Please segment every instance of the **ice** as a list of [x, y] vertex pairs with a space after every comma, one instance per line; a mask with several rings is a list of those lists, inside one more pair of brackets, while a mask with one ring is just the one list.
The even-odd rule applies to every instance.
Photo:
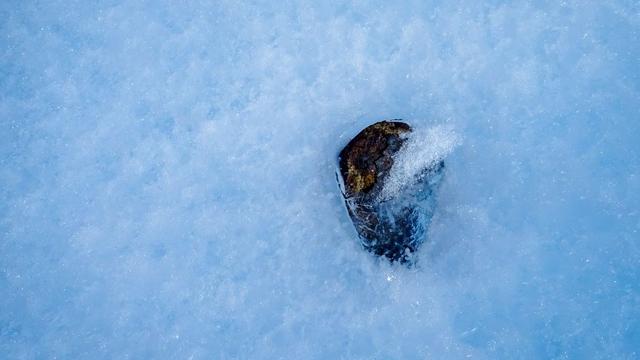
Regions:
[[381, 194], [381, 199], [391, 198], [398, 194], [402, 189], [415, 183], [426, 169], [430, 169], [439, 162], [445, 159], [461, 141], [453, 129], [445, 126], [434, 126], [427, 129], [415, 129], [408, 137], [405, 144], [398, 154]]
[[[636, 359], [640, 342], [640, 68], [640, 6], [634, 1], [585, 2], [371, 1], [342, 2], [192, 1], [4, 1], [0, 8], [0, 359], [64, 358], [323, 359], [595, 358]], [[462, 141], [446, 158], [447, 168], [419, 268], [394, 267], [361, 249], [334, 179], [337, 153], [358, 131], [378, 120], [401, 118], [416, 128], [450, 127]]]

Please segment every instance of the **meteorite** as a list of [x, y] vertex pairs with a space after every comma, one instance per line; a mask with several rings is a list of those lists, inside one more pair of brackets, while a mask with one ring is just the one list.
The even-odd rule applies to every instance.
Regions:
[[[420, 168], [395, 191], [388, 192], [393, 174], [401, 152], [407, 150], [407, 142], [413, 131], [410, 125], [401, 121], [393, 120], [378, 122], [365, 128], [347, 144], [339, 154], [338, 182], [350, 217], [357, 231], [363, 247], [375, 255], [382, 256], [393, 262], [412, 263], [415, 258], [414, 254], [425, 239], [428, 227], [435, 208], [435, 195], [445, 168], [444, 161], [439, 159]], [[404, 153], [404, 159], [413, 155]]]

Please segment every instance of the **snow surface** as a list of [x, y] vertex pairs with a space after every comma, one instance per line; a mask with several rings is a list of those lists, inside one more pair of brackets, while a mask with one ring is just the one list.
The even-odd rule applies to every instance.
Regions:
[[[637, 359], [640, 355], [640, 4], [636, 1], [411, 1], [297, 2], [263, 1], [3, 1], [0, 5], [0, 358], [12, 359], [57, 358], [327, 359], [594, 358]], [[450, 125], [463, 140], [447, 159], [447, 171], [432, 226], [417, 269], [389, 266], [360, 249], [337, 187], [334, 173], [337, 153], [358, 131], [377, 120], [402, 118], [416, 126]]]
[[396, 156], [388, 178], [386, 178], [384, 186], [379, 196], [380, 200], [392, 198], [399, 194], [401, 190], [417, 183], [424, 171], [433, 167], [447, 157], [461, 141], [453, 129], [442, 126], [435, 126], [425, 129], [413, 129], [412, 133], [407, 134], [405, 142]]

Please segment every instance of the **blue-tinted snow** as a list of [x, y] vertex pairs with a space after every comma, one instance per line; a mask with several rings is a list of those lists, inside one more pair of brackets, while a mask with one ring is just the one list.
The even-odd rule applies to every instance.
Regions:
[[[344, 2], [211, 1], [191, 2], [147, 1], [6, 1], [0, 8], [0, 358], [296, 358], [639, 358], [640, 330], [640, 9], [637, 1], [489, 2], [472, 1]], [[419, 270], [385, 266], [360, 248], [335, 183], [335, 155], [363, 126], [385, 118], [401, 118], [424, 128], [442, 124], [455, 130], [462, 140], [447, 161], [447, 171], [428, 243], [421, 249]]]

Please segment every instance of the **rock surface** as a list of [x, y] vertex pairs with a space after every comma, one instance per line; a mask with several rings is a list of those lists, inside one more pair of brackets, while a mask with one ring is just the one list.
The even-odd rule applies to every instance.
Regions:
[[339, 155], [339, 181], [348, 211], [365, 249], [379, 256], [384, 256], [391, 261], [411, 262], [414, 254], [426, 236], [427, 228], [432, 216], [435, 204], [435, 193], [444, 170], [444, 161], [439, 161], [421, 170], [416, 179], [409, 179], [401, 191], [390, 198], [382, 198], [381, 194], [399, 153], [412, 132], [412, 128], [406, 123], [394, 120], [378, 122], [364, 129], [346, 145]]

